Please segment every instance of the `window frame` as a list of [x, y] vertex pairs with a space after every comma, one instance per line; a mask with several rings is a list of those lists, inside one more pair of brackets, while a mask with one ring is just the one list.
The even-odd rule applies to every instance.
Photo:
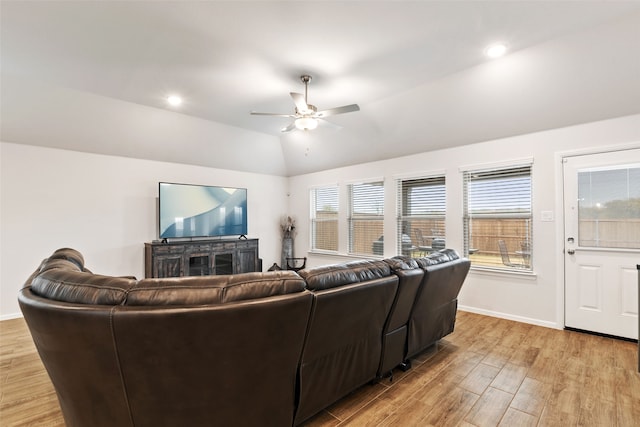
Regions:
[[[477, 269], [514, 273], [533, 274], [533, 182], [533, 159], [517, 162], [507, 163], [491, 166], [461, 168], [463, 185], [463, 240], [464, 255], [472, 260], [472, 268]], [[508, 246], [506, 251], [509, 256], [519, 256], [513, 259], [504, 259], [498, 240], [513, 240], [515, 236], [507, 236], [495, 234], [486, 236], [489, 240], [496, 239], [496, 252], [500, 263], [483, 263], [480, 255], [474, 260], [475, 249], [471, 246], [474, 238], [473, 225], [473, 219], [516, 220], [523, 220], [524, 234], [517, 236], [521, 248], [510, 252]], [[487, 189], [493, 189], [500, 180], [504, 180], [506, 185], [513, 185], [514, 191], [502, 185], [501, 192], [493, 200], [485, 198], [479, 198], [477, 194], [471, 194], [470, 184], [483, 182], [487, 183]], [[473, 213], [473, 208], [469, 205], [482, 199], [485, 205], [492, 202], [504, 207], [496, 208], [493, 212]], [[523, 197], [515, 193], [516, 189], [522, 190], [522, 185], [508, 178], [521, 179], [526, 177], [528, 194]], [[527, 204], [529, 210], [523, 210]], [[509, 246], [513, 247], [515, 243], [511, 242]], [[473, 196], [475, 202], [470, 201]], [[512, 204], [511, 208], [506, 206]]]
[[[310, 252], [320, 253], [335, 254], [339, 253], [340, 235], [339, 223], [340, 215], [340, 193], [338, 184], [330, 184], [311, 188], [309, 192], [310, 196], [310, 216], [309, 239]], [[318, 213], [321, 212], [318, 208], [317, 204], [318, 200], [318, 191], [329, 190], [333, 191], [335, 188], [335, 200], [331, 200], [335, 206], [335, 219], [318, 219]], [[328, 223], [331, 222], [335, 222], [335, 249], [317, 248], [318, 237], [317, 232], [319, 223]]]
[[[378, 237], [365, 238], [364, 244], [366, 248], [367, 242], [370, 243], [371, 250], [357, 250], [356, 245], [355, 227], [357, 223], [364, 222], [380, 222], [379, 232], [375, 232], [375, 230], [371, 230], [369, 226], [365, 228], [365, 236], [383, 236], [384, 232], [385, 189], [385, 182], [383, 178], [362, 181], [353, 182], [347, 184], [347, 228], [348, 232], [347, 241], [348, 242], [347, 253], [353, 256], [384, 257], [384, 243], [374, 249], [374, 242], [378, 240]], [[354, 214], [354, 186], [374, 186], [379, 187], [379, 190], [370, 190], [373, 191], [381, 191], [382, 200], [376, 200], [376, 205], [377, 209], [381, 209], [381, 213], [375, 214]], [[358, 197], [367, 198], [362, 195], [358, 195]]]
[[[447, 193], [446, 182], [446, 174], [442, 172], [433, 173], [397, 178], [397, 233], [396, 238], [397, 246], [396, 253], [410, 256], [417, 255], [425, 255], [441, 248], [437, 247], [434, 251], [434, 239], [441, 239], [443, 246], [446, 245]], [[410, 203], [407, 197], [411, 188], [427, 188], [433, 186], [434, 191], [442, 193], [442, 197], [429, 195], [428, 199], [422, 198], [420, 203]], [[415, 231], [413, 226], [407, 233], [407, 227], [412, 221], [434, 222], [437, 227], [438, 233], [433, 233], [434, 224], [430, 225], [427, 235], [420, 227], [420, 234]], [[432, 213], [414, 214], [407, 211], [413, 206], [418, 207], [421, 203], [423, 208], [432, 208]], [[411, 248], [406, 247], [408, 240], [405, 235], [411, 240]], [[441, 191], [435, 187], [442, 187]]]

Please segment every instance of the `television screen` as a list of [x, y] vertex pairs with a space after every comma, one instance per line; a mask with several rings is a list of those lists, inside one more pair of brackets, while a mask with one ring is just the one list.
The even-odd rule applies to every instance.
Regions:
[[160, 239], [169, 238], [200, 237], [247, 235], [247, 190], [242, 188], [233, 188], [159, 182], [159, 235]]

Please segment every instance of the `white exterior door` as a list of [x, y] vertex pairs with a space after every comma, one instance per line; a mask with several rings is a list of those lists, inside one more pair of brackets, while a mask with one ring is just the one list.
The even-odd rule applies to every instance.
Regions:
[[640, 264], [640, 148], [613, 152], [566, 157], [563, 159], [565, 240], [564, 247], [565, 269], [565, 326], [590, 331], [634, 339], [638, 339], [638, 273], [635, 265]]

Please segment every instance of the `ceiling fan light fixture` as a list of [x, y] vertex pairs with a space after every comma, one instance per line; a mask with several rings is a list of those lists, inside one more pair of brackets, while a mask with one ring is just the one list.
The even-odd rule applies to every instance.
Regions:
[[309, 117], [303, 117], [295, 120], [295, 125], [297, 129], [302, 130], [311, 130], [315, 129], [318, 125], [318, 121], [316, 119]]

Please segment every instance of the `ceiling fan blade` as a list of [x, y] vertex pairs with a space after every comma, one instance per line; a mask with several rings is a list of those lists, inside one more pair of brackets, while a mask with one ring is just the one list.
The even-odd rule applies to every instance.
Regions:
[[315, 117], [320, 117], [320, 118], [329, 116], [333, 115], [342, 114], [350, 112], [359, 111], [360, 109], [357, 104], [347, 105], [343, 106], [320, 111], [315, 114]]
[[271, 116], [280, 117], [295, 117], [295, 116], [290, 114], [272, 113], [257, 112], [251, 111], [250, 114], [253, 115]]
[[296, 128], [295, 123], [296, 122], [293, 122], [286, 127], [281, 129], [281, 132], [289, 132], [294, 129]]
[[293, 92], [289, 92], [295, 104], [297, 109], [299, 112], [303, 112], [307, 110], [308, 108], [304, 95], [297, 93]]

